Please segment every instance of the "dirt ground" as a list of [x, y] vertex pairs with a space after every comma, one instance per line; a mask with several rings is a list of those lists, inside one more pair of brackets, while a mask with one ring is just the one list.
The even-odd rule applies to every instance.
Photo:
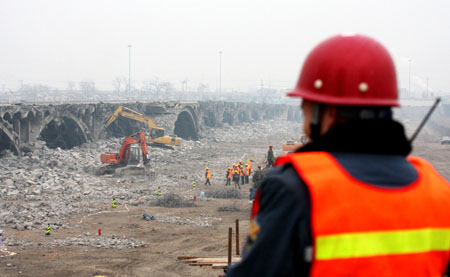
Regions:
[[[249, 184], [242, 187], [243, 199], [218, 199], [202, 200], [198, 198], [199, 192], [207, 190], [200, 181], [195, 189], [189, 184], [180, 185], [174, 192], [187, 197], [197, 196], [195, 207], [185, 208], [166, 208], [151, 206], [125, 206], [118, 201], [118, 207], [112, 210], [110, 202], [90, 203], [98, 209], [112, 212], [85, 217], [80, 225], [79, 221], [84, 217], [81, 213], [73, 215], [68, 223], [78, 228], [54, 230], [51, 236], [44, 236], [44, 230], [30, 231], [19, 231], [9, 228], [4, 228], [8, 235], [14, 235], [16, 239], [43, 243], [58, 239], [80, 236], [96, 237], [99, 229], [102, 229], [102, 236], [110, 237], [115, 236], [133, 238], [145, 243], [145, 247], [130, 249], [107, 249], [88, 246], [41, 247], [37, 246], [19, 247], [7, 247], [18, 254], [14, 256], [0, 258], [0, 276], [92, 276], [96, 275], [117, 276], [218, 276], [224, 271], [207, 267], [190, 266], [178, 260], [177, 256], [187, 255], [198, 256], [226, 256], [228, 228], [234, 226], [236, 218], [240, 220], [240, 241], [244, 243], [248, 227], [248, 222], [251, 205], [248, 200]], [[447, 165], [450, 155], [450, 146], [433, 143], [417, 142], [414, 147], [414, 154], [429, 160], [446, 179], [450, 178], [450, 170]], [[148, 221], [142, 219], [144, 212], [154, 215], [163, 214], [185, 218], [200, 218], [210, 222], [211, 226], [202, 227], [194, 224], [181, 225], [172, 223], [163, 223], [156, 220]], [[253, 141], [245, 146], [251, 148], [250, 152], [260, 157], [266, 153], [268, 141]], [[217, 207], [235, 205], [241, 210], [237, 212], [218, 212]], [[224, 144], [217, 143], [213, 146], [225, 149], [242, 147], [242, 145]], [[145, 188], [147, 183], [143, 182], [125, 185]], [[212, 187], [224, 187], [224, 183], [215, 182]], [[126, 184], [113, 182], [110, 185], [121, 186]], [[281, 140], [271, 141], [274, 145], [281, 144]]]

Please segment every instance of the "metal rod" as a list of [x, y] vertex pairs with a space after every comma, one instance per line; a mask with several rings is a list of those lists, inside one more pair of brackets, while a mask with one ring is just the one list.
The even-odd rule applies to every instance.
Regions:
[[129, 51], [129, 71], [128, 86], [128, 92], [132, 91], [131, 90], [131, 49], [132, 45], [128, 45]]
[[228, 241], [228, 266], [230, 266], [232, 259], [232, 228], [229, 228]]
[[219, 51], [219, 93], [221, 93], [222, 89], [221, 83], [222, 71], [222, 51]]
[[236, 255], [238, 256], [240, 255], [239, 251], [240, 253], [239, 240], [239, 219], [236, 219]]
[[412, 136], [409, 140], [410, 143], [412, 143], [415, 139], [427, 121], [437, 106], [441, 100], [441, 98], [437, 97], [433, 105], [428, 112]]

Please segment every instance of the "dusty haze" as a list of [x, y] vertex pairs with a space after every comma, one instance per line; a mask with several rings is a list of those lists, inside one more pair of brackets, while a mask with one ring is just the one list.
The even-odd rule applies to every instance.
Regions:
[[212, 91], [217, 91], [219, 84], [219, 51], [222, 51], [222, 91], [242, 91], [263, 86], [278, 89], [288, 89], [294, 86], [301, 64], [309, 50], [321, 40], [336, 33], [353, 32], [370, 35], [385, 44], [394, 57], [399, 77], [399, 87], [408, 89], [409, 73], [409, 60], [411, 60], [411, 90], [418, 94], [426, 90], [426, 78], [429, 77], [429, 90], [439, 94], [450, 92], [450, 81], [448, 77], [450, 70], [450, 32], [449, 1], [277, 1], [273, 0], [261, 1], [228, 0], [224, 1], [179, 0], [158, 1], [109, 1], [1, 0], [0, 5], [0, 91], [19, 89], [22, 84], [43, 84], [65, 90], [70, 82], [78, 83], [84, 80], [93, 80], [99, 90], [113, 89], [113, 81], [118, 77], [128, 79], [128, 45], [132, 45], [131, 52], [131, 78], [134, 87], [141, 88], [146, 80], [159, 80], [172, 82], [176, 88], [180, 89], [184, 80], [185, 89], [194, 90], [202, 84]]

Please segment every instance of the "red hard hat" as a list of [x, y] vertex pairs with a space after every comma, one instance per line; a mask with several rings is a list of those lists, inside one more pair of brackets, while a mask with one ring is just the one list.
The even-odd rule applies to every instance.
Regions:
[[368, 106], [399, 106], [397, 84], [395, 69], [391, 56], [381, 44], [373, 39], [362, 35], [338, 35], [325, 40], [313, 49], [305, 60], [296, 88], [287, 94], [288, 96], [301, 97], [306, 100], [321, 103], [335, 105]]

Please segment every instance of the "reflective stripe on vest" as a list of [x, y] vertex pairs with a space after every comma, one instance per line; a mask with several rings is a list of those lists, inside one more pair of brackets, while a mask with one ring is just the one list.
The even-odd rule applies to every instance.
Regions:
[[419, 174], [417, 180], [408, 186], [399, 188], [380, 188], [362, 182], [352, 177], [330, 154], [323, 152], [293, 153], [278, 159], [276, 165], [291, 163], [307, 186], [311, 199], [311, 224], [314, 248], [314, 255], [311, 276], [346, 276], [353, 274], [364, 276], [440, 276], [444, 271], [449, 261], [450, 241], [450, 184], [438, 174], [429, 163], [419, 158], [413, 157], [408, 158]]

